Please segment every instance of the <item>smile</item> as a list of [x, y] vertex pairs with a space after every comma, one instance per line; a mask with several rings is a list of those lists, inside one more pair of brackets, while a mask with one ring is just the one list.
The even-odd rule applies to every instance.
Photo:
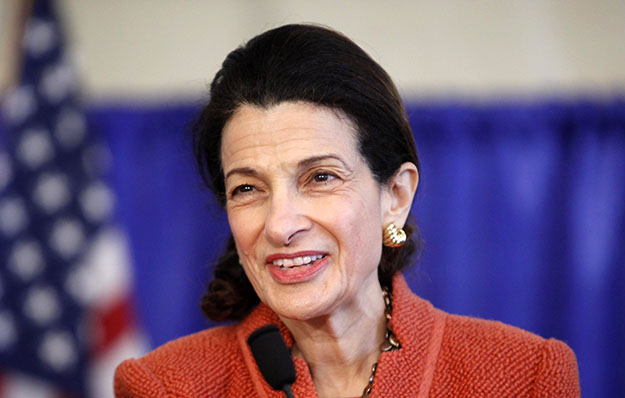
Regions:
[[320, 254], [318, 255], [304, 256], [300, 256], [292, 258], [280, 258], [273, 261], [273, 265], [278, 266], [284, 268], [289, 268], [308, 265], [314, 263], [315, 261], [324, 257], [325, 256]]

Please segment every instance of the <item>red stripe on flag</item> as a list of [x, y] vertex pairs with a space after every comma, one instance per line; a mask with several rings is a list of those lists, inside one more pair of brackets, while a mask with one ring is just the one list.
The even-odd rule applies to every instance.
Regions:
[[132, 309], [132, 302], [131, 297], [127, 296], [119, 299], [112, 305], [104, 309], [96, 309], [92, 316], [92, 321], [91, 325], [93, 332], [92, 336], [96, 337], [91, 349], [92, 355], [97, 355], [107, 350], [108, 347], [115, 343], [118, 338], [125, 332], [134, 327], [134, 312]]

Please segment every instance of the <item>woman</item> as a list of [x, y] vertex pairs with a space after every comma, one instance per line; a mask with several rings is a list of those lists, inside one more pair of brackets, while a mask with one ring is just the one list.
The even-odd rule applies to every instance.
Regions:
[[419, 163], [408, 120], [396, 89], [385, 71], [347, 37], [320, 26], [288, 25], [264, 33], [228, 55], [211, 85], [211, 98], [196, 124], [193, 144], [203, 177], [226, 209], [232, 234], [226, 253], [220, 258], [202, 308], [212, 320], [233, 320], [237, 323], [209, 330], [171, 342], [140, 359], [124, 361], [117, 370], [115, 389], [117, 397], [251, 397], [279, 397], [285, 394], [273, 390], [261, 376], [247, 344], [248, 336], [264, 325], [277, 324], [294, 358], [297, 378], [292, 388], [296, 397], [352, 397], [359, 396], [400, 397], [503, 397], [579, 397], [576, 356], [564, 343], [540, 337], [500, 323], [446, 314], [411, 293], [400, 272], [418, 248], [418, 237], [408, 220], [419, 177]]

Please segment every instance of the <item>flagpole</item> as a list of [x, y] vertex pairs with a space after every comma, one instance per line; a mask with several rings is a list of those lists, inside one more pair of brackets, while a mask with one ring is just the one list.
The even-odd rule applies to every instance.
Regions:
[[21, 41], [27, 20], [32, 11], [33, 0], [8, 0], [3, 2], [5, 25], [1, 36], [3, 39], [0, 43], [0, 59], [9, 60], [0, 65], [0, 98], [2, 98], [6, 90], [18, 83], [22, 56], [22, 48]]

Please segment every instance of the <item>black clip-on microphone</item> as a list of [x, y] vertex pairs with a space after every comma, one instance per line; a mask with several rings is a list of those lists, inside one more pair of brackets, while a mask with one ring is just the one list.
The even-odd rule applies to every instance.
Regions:
[[256, 362], [263, 376], [269, 385], [275, 390], [280, 390], [285, 392], [287, 398], [295, 398], [292, 391], [291, 386], [296, 381], [296, 375], [291, 355], [279, 331], [279, 328], [274, 324], [270, 324], [254, 331], [249, 337], [247, 341]]

